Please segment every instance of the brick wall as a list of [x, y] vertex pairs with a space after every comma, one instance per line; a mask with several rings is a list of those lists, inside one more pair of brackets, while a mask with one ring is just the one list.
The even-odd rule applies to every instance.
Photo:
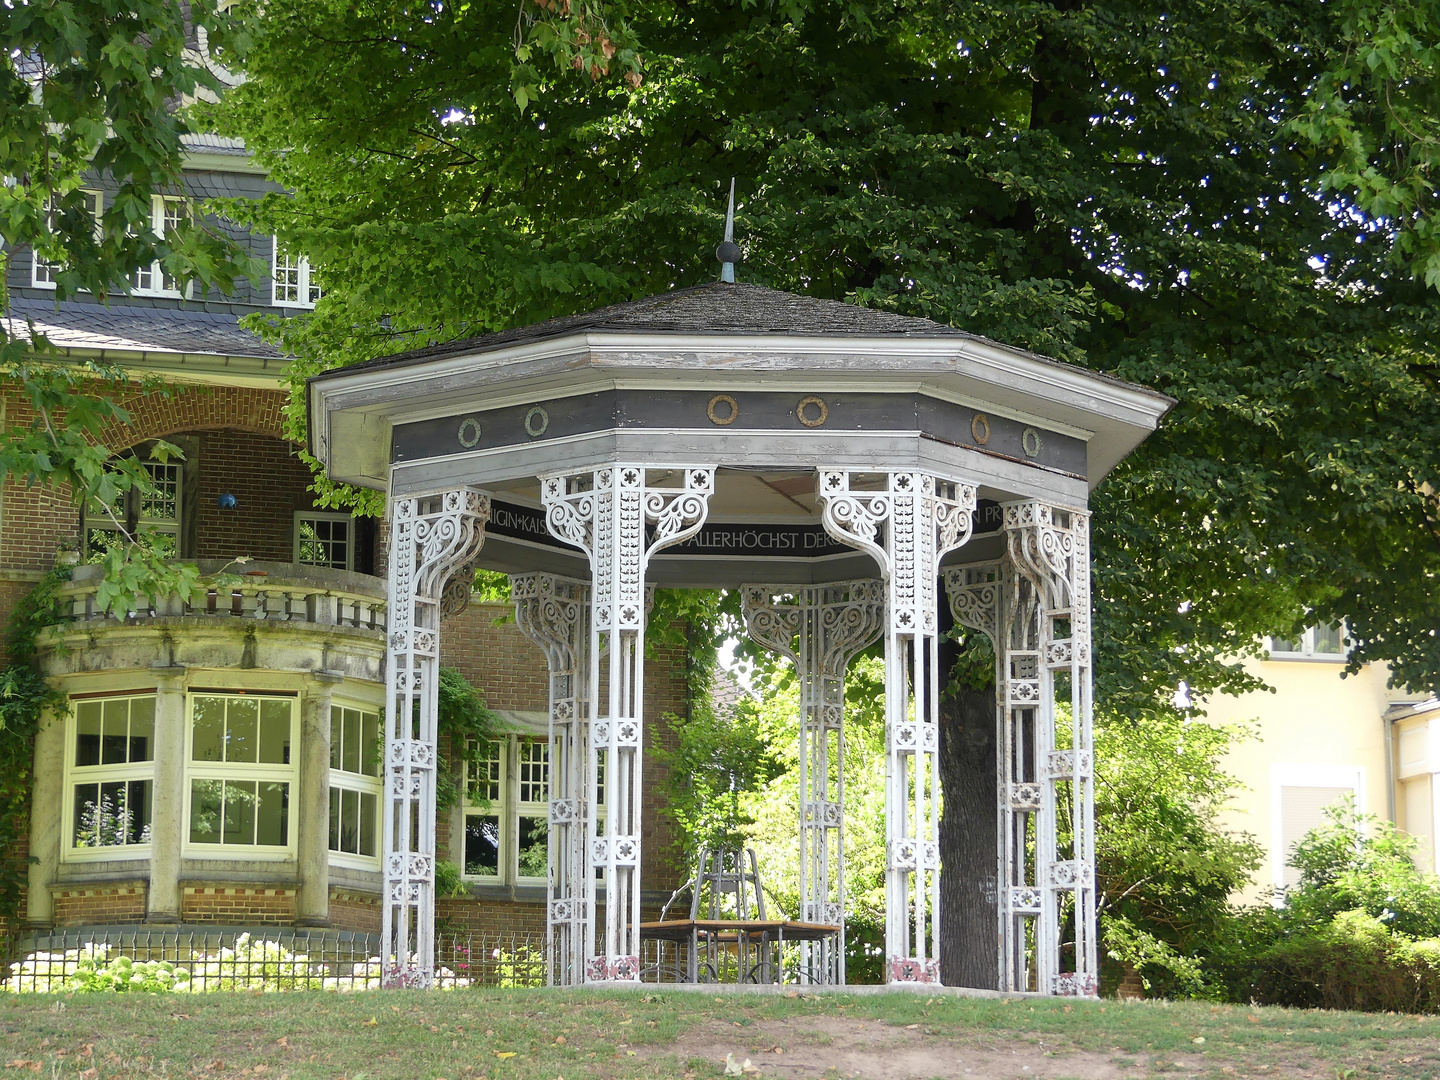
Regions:
[[60, 927], [87, 925], [120, 924], [140, 922], [145, 918], [147, 885], [140, 882], [98, 887], [63, 888], [55, 892], [55, 926]]
[[363, 933], [380, 933], [382, 924], [382, 912], [379, 895], [340, 889], [331, 889], [329, 900], [329, 917], [331, 925], [334, 929]]
[[129, 423], [104, 430], [100, 441], [115, 450], [150, 439], [181, 432], [209, 429], [239, 429], [278, 438], [283, 437], [284, 427], [283, 408], [287, 399], [285, 391], [250, 387], [179, 386], [172, 384], [176, 392], [167, 397], [159, 394], [138, 394], [121, 402], [129, 415]]
[[240, 887], [234, 886], [184, 886], [182, 893], [181, 920], [186, 923], [212, 923], [226, 925], [293, 925], [296, 917], [296, 891], [291, 888]]
[[512, 620], [495, 626], [496, 620], [514, 611], [508, 604], [472, 604], [458, 615], [444, 620], [441, 630], [441, 664], [455, 668], [477, 688], [490, 706], [525, 711], [547, 711], [549, 702], [548, 669], [544, 655], [521, 632]]
[[[313, 477], [309, 469], [296, 455], [294, 445], [283, 440], [246, 431], [208, 431], [201, 432], [198, 456], [198, 490], [192, 493], [197, 505], [197, 558], [232, 558], [243, 555], [262, 561], [291, 562], [293, 557], [293, 512], [313, 507], [313, 495], [306, 490]], [[228, 510], [217, 507], [217, 497], [223, 493], [234, 494], [238, 506]]]
[[546, 928], [545, 905], [464, 898], [442, 898], [437, 901], [436, 919], [438, 928], [447, 933], [461, 933], [482, 932], [493, 933], [530, 932], [543, 936]]

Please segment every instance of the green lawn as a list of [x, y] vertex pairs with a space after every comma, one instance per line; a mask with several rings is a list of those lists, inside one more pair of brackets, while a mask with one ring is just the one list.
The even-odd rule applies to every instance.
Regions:
[[50, 1080], [201, 1076], [368, 1080], [501, 1080], [723, 1076], [727, 1055], [753, 1075], [791, 1077], [1045, 1078], [1311, 1076], [1334, 1080], [1440, 1077], [1440, 1019], [1403, 1016], [1259, 1009], [1191, 1003], [1133, 1003], [934, 997], [905, 993], [805, 996], [683, 992], [658, 988], [646, 993], [474, 989], [443, 993], [124, 995], [7, 995], [0, 1003], [1, 1079], [38, 1074]]

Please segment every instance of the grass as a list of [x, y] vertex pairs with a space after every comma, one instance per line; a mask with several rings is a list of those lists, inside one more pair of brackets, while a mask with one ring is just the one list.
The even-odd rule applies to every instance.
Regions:
[[790, 996], [677, 992], [657, 988], [647, 992], [472, 990], [444, 993], [125, 995], [8, 995], [0, 1003], [0, 1079], [38, 1074], [48, 1078], [259, 1077], [269, 1080], [511, 1080], [721, 1076], [727, 1053], [762, 1076], [849, 1077], [1165, 1077], [1309, 1076], [1335, 1080], [1440, 1078], [1440, 1018], [1153, 1002], [1133, 1004], [917, 996], [913, 994]]

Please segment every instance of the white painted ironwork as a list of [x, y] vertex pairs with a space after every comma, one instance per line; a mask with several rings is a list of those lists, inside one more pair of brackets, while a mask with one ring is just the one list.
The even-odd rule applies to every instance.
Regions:
[[547, 931], [547, 982], [551, 985], [578, 985], [584, 981], [585, 947], [593, 925], [594, 881], [586, 855], [587, 834], [593, 811], [593, 792], [587, 785], [588, 712], [584, 696], [588, 686], [586, 658], [590, 640], [588, 583], [545, 573], [529, 573], [510, 577], [517, 625], [546, 655], [549, 674], [549, 769]]
[[[586, 938], [585, 977], [592, 982], [640, 980], [640, 873], [642, 794], [643, 657], [646, 599], [644, 581], [647, 562], [652, 553], [693, 536], [703, 526], [714, 487], [714, 467], [659, 467], [617, 463], [586, 471], [542, 476], [540, 489], [551, 534], [586, 551], [592, 566], [590, 638], [587, 652], [589, 739], [586, 787], [604, 800], [605, 826], [602, 836], [592, 816], [586, 837], [589, 867], [602, 872], [605, 890], [604, 925]], [[601, 693], [601, 656], [607, 652], [605, 687]]]
[[391, 547], [388, 588], [387, 686], [384, 847], [383, 948], [386, 986], [432, 986], [434, 976], [434, 890], [439, 639], [442, 597], [456, 571], [467, 573], [483, 543], [491, 506], [488, 494], [470, 487], [391, 501]]
[[922, 472], [896, 471], [873, 473], [820, 470], [818, 488], [826, 531], [837, 541], [869, 553], [879, 565], [886, 583], [887, 887], [886, 956], [889, 982], [939, 982], [939, 843], [938, 708], [939, 700], [937, 584], [941, 559], [969, 539], [977, 493], [972, 485]]
[[883, 583], [872, 578], [816, 586], [742, 585], [742, 609], [748, 633], [757, 643], [790, 659], [800, 677], [799, 773], [800, 911], [801, 921], [841, 926], [839, 940], [801, 943], [801, 982], [845, 984], [844, 951], [844, 677], [850, 660], [884, 632], [885, 597]]
[[[1004, 560], [952, 568], [944, 575], [955, 622], [988, 635], [997, 656], [998, 904], [1001, 988], [1093, 997], [1098, 987], [1094, 875], [1093, 776], [1088, 518], [1084, 513], [1031, 501], [1006, 504], [1004, 515], [1008, 554]], [[1062, 954], [1063, 931], [1073, 926], [1073, 960]]]

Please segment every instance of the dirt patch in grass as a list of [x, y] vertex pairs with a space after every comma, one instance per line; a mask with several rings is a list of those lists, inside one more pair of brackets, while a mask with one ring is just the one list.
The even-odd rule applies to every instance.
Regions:
[[726, 1059], [751, 1063], [750, 1077], [888, 1080], [1120, 1080], [1162, 1078], [1306, 1077], [1315, 1080], [1440, 1080], [1440, 1020], [1423, 1018], [1182, 1004], [978, 999], [893, 993], [865, 997], [686, 993], [657, 989], [632, 992], [477, 990], [449, 993], [125, 995], [0, 995], [0, 1080], [40, 1075], [49, 1080], [231, 1080], [701, 1080], [722, 1076]]
[[899, 1080], [903, 1078], [942, 1078], [946, 1080], [979, 1080], [1020, 1077], [1104, 1080], [1138, 1075], [1104, 1054], [1047, 1045], [1045, 1039], [977, 1038], [941, 1038], [918, 1028], [897, 1028], [882, 1021], [815, 1016], [782, 1020], [767, 1020], [745, 1027], [733, 1021], [715, 1020], [692, 1028], [665, 1050], [667, 1056], [694, 1063], [750, 1062], [754, 1076], [789, 1077], [840, 1077], [867, 1080]]

